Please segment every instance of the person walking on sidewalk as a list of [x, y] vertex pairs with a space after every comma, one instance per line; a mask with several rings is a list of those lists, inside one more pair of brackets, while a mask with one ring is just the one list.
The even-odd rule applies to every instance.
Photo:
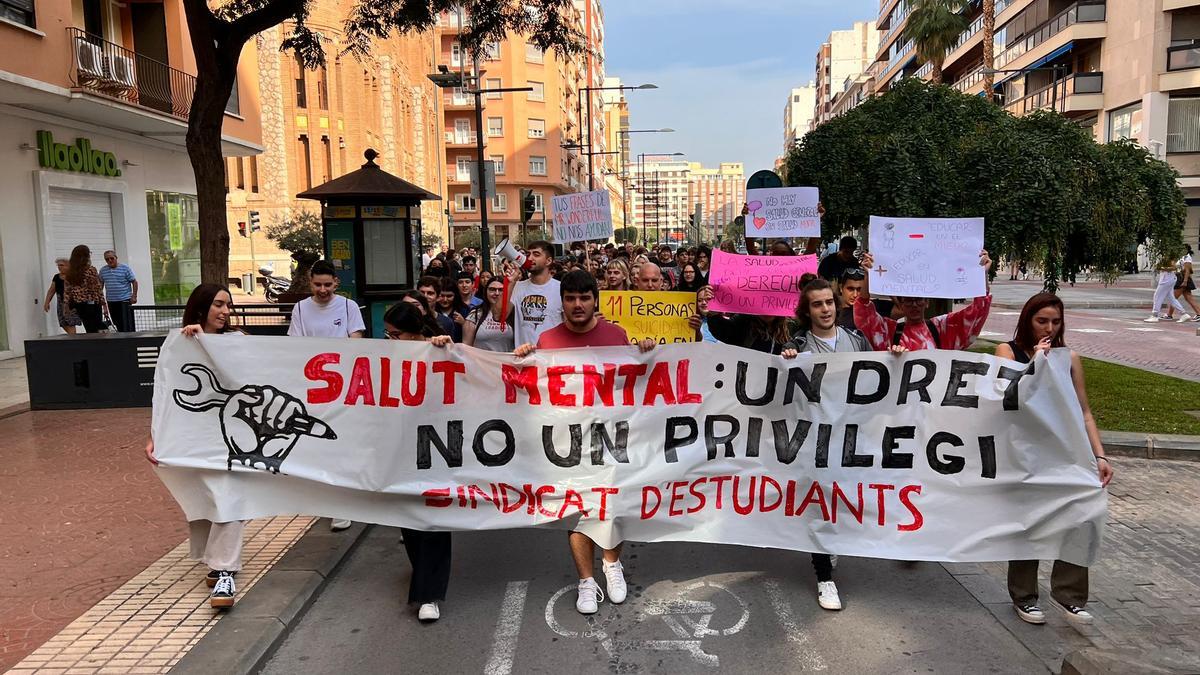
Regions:
[[[529, 355], [537, 349], [551, 349], [614, 346], [628, 346], [630, 342], [626, 331], [621, 327], [597, 316], [599, 292], [595, 278], [583, 269], [566, 273], [559, 285], [563, 320], [561, 324], [541, 333], [536, 344], [524, 343], [514, 351], [519, 359]], [[570, 531], [569, 545], [579, 577], [576, 607], [581, 614], [594, 614], [605, 597], [594, 578], [595, 543], [582, 532]], [[603, 567], [609, 601], [620, 605], [627, 597], [627, 586], [620, 560], [621, 544], [602, 551]], [[647, 337], [638, 346], [642, 352], [651, 351], [656, 343]]]
[[[431, 622], [440, 619], [439, 603], [444, 602], [447, 593], [451, 567], [451, 533], [447, 531], [425, 531], [401, 527], [401, 532], [404, 546], [412, 568], [407, 602], [419, 604], [418, 619], [423, 622]], [[435, 346], [443, 348], [452, 343], [448, 335], [439, 335], [427, 338], [423, 333], [427, 325], [420, 308], [410, 303], [401, 301], [395, 304], [386, 312], [383, 318], [385, 333], [389, 340], [420, 342], [428, 341]]]
[[137, 303], [138, 282], [131, 268], [127, 265], [118, 261], [115, 251], [109, 250], [104, 252], [105, 265], [98, 271], [103, 285], [112, 322], [118, 332], [133, 332], [135, 328], [134, 316], [132, 307]]
[[[1052, 349], [1066, 347], [1064, 340], [1065, 327], [1063, 302], [1056, 295], [1044, 292], [1032, 296], [1021, 310], [1013, 340], [996, 346], [995, 356], [1029, 364], [1042, 352], [1047, 353]], [[1051, 595], [1074, 623], [1089, 624], [1094, 619], [1086, 609], [1088, 597], [1088, 569], [1062, 560], [1055, 560], [1051, 577]], [[1032, 624], [1045, 624], [1045, 614], [1038, 604], [1038, 560], [1018, 560], [1008, 562], [1008, 589], [1016, 612], [1021, 619]], [[1081, 358], [1072, 350], [1071, 355], [1071, 377], [1083, 416], [1085, 430], [1095, 462], [1100, 485], [1106, 488], [1113, 476], [1113, 469], [1105, 454], [1100, 435], [1088, 402]]]
[[1162, 305], [1168, 304], [1182, 316], [1186, 316], [1183, 306], [1174, 295], [1174, 290], [1177, 278], [1176, 269], [1176, 262], [1173, 257], [1164, 255], [1160, 261], [1158, 268], [1157, 286], [1153, 298], [1150, 316], [1143, 322], [1159, 322], [1164, 316], [1159, 314]]
[[55, 260], [58, 271], [52, 278], [51, 283], [47, 291], [43, 305], [44, 313], [49, 311], [51, 300], [56, 298], [56, 312], [59, 326], [68, 334], [75, 335], [78, 326], [82, 323], [77, 313], [69, 307], [64, 297], [65, 285], [65, 274], [69, 267], [69, 259], [60, 257]]
[[[213, 589], [210, 595], [210, 606], [217, 609], [228, 609], [234, 606], [236, 593], [235, 576], [242, 568], [244, 521], [218, 522], [197, 520], [189, 522], [190, 558], [206, 564], [210, 570], [206, 577], [206, 584]], [[230, 326], [232, 299], [227, 288], [216, 284], [200, 284], [190, 295], [184, 310], [182, 333], [188, 336], [226, 334], [241, 335], [240, 331]], [[258, 427], [267, 427], [268, 401], [264, 400], [263, 405], [246, 407], [246, 412], [251, 418], [247, 422]], [[146, 447], [147, 460], [157, 466], [154, 442], [152, 437]]]
[[[1200, 323], [1200, 309], [1192, 293], [1196, 288], [1191, 246], [1185, 244], [1185, 254], [1178, 262], [1177, 277], [1173, 291], [1174, 297], [1178, 300], [1185, 302], [1192, 308], [1193, 313], [1190, 319], [1187, 313], [1183, 313], [1175, 320], [1181, 323], [1189, 320]], [[1173, 307], [1169, 310], [1166, 318], [1173, 319]]]
[[[317, 260], [310, 269], [310, 285], [313, 295], [294, 305], [288, 330], [288, 336], [334, 338], [362, 338], [365, 332], [365, 324], [358, 306], [347, 298], [335, 294], [339, 284], [333, 264], [325, 260]], [[346, 519], [331, 519], [330, 530], [337, 531], [348, 529], [353, 523]]]
[[105, 318], [109, 313], [104, 294], [103, 287], [96, 269], [91, 263], [89, 247], [81, 244], [73, 248], [66, 272], [63, 276], [65, 280], [64, 295], [69, 307], [78, 314], [86, 331], [90, 333], [98, 333], [105, 329]]

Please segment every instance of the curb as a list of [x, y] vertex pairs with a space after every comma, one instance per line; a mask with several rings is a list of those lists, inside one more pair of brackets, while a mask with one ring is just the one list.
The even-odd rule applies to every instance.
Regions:
[[1194, 461], [1200, 461], [1200, 437], [1194, 436], [1163, 434], [1149, 434], [1129, 432], [1100, 431], [1101, 439], [1106, 453], [1116, 456], [1152, 459], [1164, 459]]
[[258, 672], [286, 636], [290, 624], [303, 615], [332, 575], [362, 538], [370, 526], [359, 522], [342, 532], [330, 532], [328, 517], [317, 520], [301, 538], [237, 603], [169, 672], [183, 675], [240, 674]]
[[1090, 647], [1071, 652], [1064, 658], [1060, 675], [1108, 675], [1135, 672], [1147, 675], [1180, 675], [1200, 672], [1200, 657], [1175, 649], [1144, 649], [1140, 648], [1108, 649]]

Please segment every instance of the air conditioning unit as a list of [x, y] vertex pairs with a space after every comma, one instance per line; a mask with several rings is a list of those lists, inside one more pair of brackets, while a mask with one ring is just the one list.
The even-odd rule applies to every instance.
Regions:
[[132, 90], [136, 85], [136, 77], [133, 59], [127, 56], [117, 54], [104, 57], [109, 81], [121, 89]]
[[80, 85], [104, 79], [104, 61], [100, 47], [82, 38], [76, 38], [76, 68], [79, 75]]

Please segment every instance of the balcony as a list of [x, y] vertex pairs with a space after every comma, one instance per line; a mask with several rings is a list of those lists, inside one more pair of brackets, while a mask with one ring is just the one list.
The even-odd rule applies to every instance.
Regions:
[[1049, 109], [1064, 113], [1093, 111], [1103, 109], [1103, 73], [1099, 72], [1074, 74], [1006, 104], [1004, 108], [1015, 115], [1024, 115], [1039, 109]]
[[943, 64], [943, 68], [947, 68], [955, 63], [973, 47], [977, 44], [973, 39], [982, 32], [984, 16], [980, 15], [969, 26], [950, 47], [946, 53], [946, 58]]
[[448, 110], [474, 110], [474, 96], [465, 94], [445, 94], [443, 97], [444, 108]]
[[1167, 72], [1160, 76], [1159, 87], [1161, 91], [1175, 91], [1200, 87], [1200, 39], [1167, 48]]
[[446, 147], [474, 147], [476, 143], [476, 134], [472, 132], [446, 131], [444, 136]]
[[187, 121], [197, 79], [192, 75], [76, 28], [67, 28], [73, 52], [69, 77], [73, 88], [172, 116]]
[[464, 16], [461, 20], [457, 12], [448, 12], [441, 15], [439, 21], [439, 25], [442, 29], [444, 33], [458, 33], [462, 31], [467, 22]]
[[1106, 6], [1103, 1], [1088, 0], [1075, 3], [1054, 17], [1040, 25], [1019, 41], [997, 55], [995, 59], [995, 69], [1006, 68], [1019, 69], [1027, 66], [1038, 58], [1043, 57], [1051, 51], [1073, 40], [1105, 37]]
[[985, 75], [983, 65], [981, 64], [973, 70], [956, 81], [951, 86], [955, 89], [966, 94], [978, 93], [973, 91], [978, 87], [981, 92], [983, 88], [978, 86], [984, 81]]

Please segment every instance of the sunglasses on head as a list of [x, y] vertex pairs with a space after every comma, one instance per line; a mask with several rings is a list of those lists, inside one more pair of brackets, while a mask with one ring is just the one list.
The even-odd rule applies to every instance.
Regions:
[[865, 278], [865, 271], [861, 268], [850, 268], [843, 271], [841, 276], [842, 280], [861, 280]]

